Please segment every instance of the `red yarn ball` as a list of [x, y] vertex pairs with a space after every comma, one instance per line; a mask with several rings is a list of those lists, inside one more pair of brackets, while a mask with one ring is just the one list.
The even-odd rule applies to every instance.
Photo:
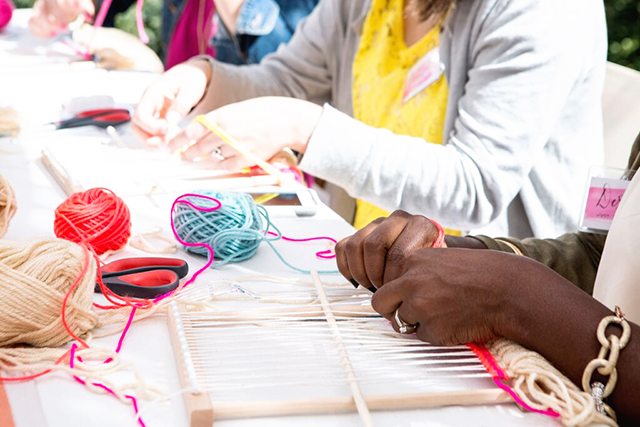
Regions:
[[87, 244], [96, 254], [100, 255], [108, 251], [121, 249], [126, 245], [131, 233], [130, 211], [124, 202], [110, 190], [103, 188], [94, 188], [84, 192], [74, 193], [55, 210], [54, 232], [57, 237], [79, 243]]

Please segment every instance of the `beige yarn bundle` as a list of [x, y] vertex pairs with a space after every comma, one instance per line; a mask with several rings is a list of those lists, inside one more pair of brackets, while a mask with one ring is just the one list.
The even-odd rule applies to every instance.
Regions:
[[38, 347], [59, 347], [72, 340], [63, 325], [61, 310], [66, 293], [81, 274], [85, 263], [88, 262], [88, 269], [67, 301], [66, 321], [72, 331], [81, 337], [98, 325], [98, 316], [91, 310], [96, 273], [96, 265], [94, 259], [80, 246], [64, 240], [55, 239], [26, 244], [4, 241], [0, 241], [0, 326], [0, 347], [23, 345]]
[[5, 136], [15, 136], [19, 134], [20, 130], [20, 123], [19, 118], [17, 113], [14, 109], [7, 107], [0, 107], [0, 137]]
[[0, 239], [6, 232], [11, 220], [17, 209], [17, 205], [14, 192], [8, 181], [0, 174]]
[[[20, 377], [30, 374], [38, 375], [52, 371], [63, 371], [83, 380], [90, 391], [103, 394], [106, 390], [96, 384], [107, 387], [122, 401], [131, 403], [126, 396], [133, 393], [142, 398], [161, 398], [163, 394], [145, 383], [136, 370], [121, 361], [116, 351], [91, 346], [77, 348], [74, 367], [70, 368], [68, 343], [74, 340], [62, 323], [62, 309], [65, 296], [69, 293], [66, 305], [65, 320], [73, 334], [89, 342], [93, 330], [104, 325], [121, 326], [131, 312], [129, 307], [119, 310], [109, 310], [104, 313], [94, 311], [92, 306], [97, 267], [94, 256], [82, 247], [72, 242], [60, 239], [52, 239], [27, 244], [0, 240], [0, 376]], [[155, 310], [145, 310], [136, 320], [152, 315]], [[127, 372], [134, 377], [132, 382], [123, 382], [123, 377]], [[105, 333], [105, 335], [121, 332], [120, 328]], [[110, 379], [112, 374], [118, 374], [117, 382]]]
[[560, 420], [564, 426], [581, 426], [598, 425], [617, 426], [615, 421], [596, 411], [594, 400], [591, 396], [580, 389], [538, 353], [528, 350], [513, 342], [503, 339], [492, 342], [487, 346], [489, 350], [511, 379], [510, 386], [523, 401], [531, 407], [539, 410], [552, 409], [560, 415]]

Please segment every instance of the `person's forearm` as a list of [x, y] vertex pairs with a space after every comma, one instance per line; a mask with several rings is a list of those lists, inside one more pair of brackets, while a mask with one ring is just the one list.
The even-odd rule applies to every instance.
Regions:
[[[393, 133], [388, 130], [369, 126], [327, 105], [310, 140], [300, 166], [302, 170], [340, 186], [352, 197], [365, 199], [387, 210], [400, 209], [435, 218], [445, 218], [450, 228], [471, 229], [486, 225], [497, 217], [506, 205], [503, 201], [511, 190], [507, 188], [519, 179], [508, 172], [495, 170], [494, 166], [484, 171], [468, 152], [453, 145], [426, 144], [424, 139]], [[489, 182], [509, 183], [505, 185], [488, 185]]]
[[545, 239], [527, 238], [522, 240], [511, 238], [493, 238], [481, 235], [475, 237], [490, 249], [513, 253], [517, 250], [527, 257], [535, 260], [549, 267], [588, 293], [592, 293], [596, 275], [606, 236], [595, 234], [578, 232], [565, 234], [555, 239]]
[[[583, 372], [588, 363], [596, 357], [601, 347], [596, 337], [596, 330], [601, 320], [605, 317], [613, 314], [609, 309], [577, 288], [566, 283], [549, 283], [555, 280], [564, 281], [560, 276], [550, 274], [540, 278], [546, 283], [521, 282], [513, 281], [510, 298], [513, 302], [508, 310], [509, 314], [504, 322], [507, 327], [504, 336], [542, 355], [580, 387]], [[631, 340], [621, 352], [617, 367], [618, 373], [618, 381], [614, 392], [608, 401], [625, 423], [637, 425], [640, 421], [640, 407], [638, 393], [638, 384], [640, 384], [640, 327], [632, 324]], [[608, 332], [620, 335], [619, 328], [612, 328]], [[524, 277], [530, 273], [520, 271], [519, 277]], [[537, 277], [532, 269], [530, 277]]]

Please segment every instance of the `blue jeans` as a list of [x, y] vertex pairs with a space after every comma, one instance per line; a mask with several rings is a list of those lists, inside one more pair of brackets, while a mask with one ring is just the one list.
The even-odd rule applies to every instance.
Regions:
[[161, 32], [160, 36], [161, 40], [161, 57], [164, 59], [174, 28], [183, 9], [186, 2], [186, 0], [164, 0], [162, 4], [162, 9]]
[[236, 23], [236, 35], [232, 38], [222, 23], [218, 19], [218, 30], [213, 40], [213, 44], [216, 50], [216, 58], [223, 62], [235, 64], [250, 64], [259, 63], [263, 57], [274, 51], [283, 43], [288, 42], [300, 21], [312, 12], [319, 0], [245, 0]]

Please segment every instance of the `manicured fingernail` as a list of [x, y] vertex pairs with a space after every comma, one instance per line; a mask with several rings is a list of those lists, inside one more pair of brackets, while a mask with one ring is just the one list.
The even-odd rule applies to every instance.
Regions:
[[354, 279], [349, 279], [349, 280], [354, 287], [355, 288], [357, 289], [359, 287], [359, 283]]
[[376, 293], [377, 290], [378, 289], [374, 286], [371, 287], [366, 289], [368, 290], [372, 293]]

